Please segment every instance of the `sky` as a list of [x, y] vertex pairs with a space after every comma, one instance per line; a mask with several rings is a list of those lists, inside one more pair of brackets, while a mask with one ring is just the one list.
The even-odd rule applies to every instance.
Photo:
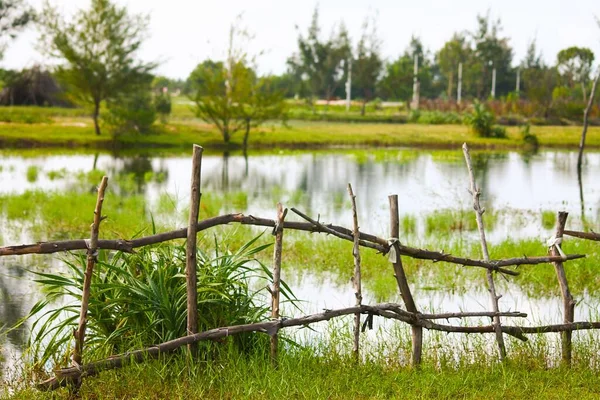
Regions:
[[[343, 20], [355, 44], [360, 34], [362, 24], [366, 16], [377, 15], [377, 29], [382, 42], [382, 54], [387, 61], [395, 60], [407, 48], [412, 34], [419, 36], [427, 49], [434, 53], [457, 31], [476, 29], [476, 15], [490, 12], [492, 19], [501, 18], [503, 28], [502, 35], [509, 37], [514, 51], [514, 65], [518, 64], [525, 54], [528, 45], [534, 38], [546, 62], [554, 64], [558, 50], [575, 45], [591, 48], [600, 60], [600, 30], [593, 16], [600, 16], [600, 0], [417, 0], [323, 0], [319, 2], [298, 0], [211, 0], [113, 0], [134, 12], [150, 15], [149, 35], [138, 55], [143, 60], [160, 62], [157, 73], [168, 77], [185, 79], [197, 64], [208, 58], [222, 59], [226, 53], [229, 27], [241, 13], [243, 24], [255, 36], [247, 51], [257, 56], [258, 72], [279, 74], [285, 71], [287, 58], [296, 51], [298, 32], [307, 32], [315, 6], [319, 7], [322, 35], [328, 35], [335, 26]], [[9, 45], [0, 67], [15, 69], [50, 63], [37, 49], [38, 31], [31, 26]], [[88, 0], [48, 0], [50, 4], [56, 6], [67, 15], [89, 5]], [[41, 9], [45, 0], [27, 0], [35, 9]]]

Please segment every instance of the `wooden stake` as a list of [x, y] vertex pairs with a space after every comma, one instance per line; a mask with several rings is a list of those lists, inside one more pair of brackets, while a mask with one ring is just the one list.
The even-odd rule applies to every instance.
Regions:
[[[575, 302], [569, 288], [562, 260], [553, 262], [561, 292], [563, 303], [564, 324], [568, 324], [574, 322], [574, 314]], [[556, 256], [561, 255], [558, 247], [561, 243], [568, 214], [567, 212], [558, 212], [555, 234], [553, 240], [551, 241], [549, 251], [551, 255]], [[561, 333], [562, 355], [563, 362], [570, 365], [572, 357], [572, 331], [565, 331]]]
[[[476, 185], [468, 147], [466, 143], [463, 144], [463, 151], [469, 174], [470, 180], [470, 192], [473, 197], [473, 206], [476, 213], [476, 219], [480, 236], [481, 248], [485, 262], [490, 260], [484, 228], [483, 218], [482, 217], [485, 211], [480, 205], [479, 198], [481, 194], [480, 190]], [[499, 316], [499, 306], [498, 301], [501, 296], [496, 295], [495, 285], [493, 277], [493, 273], [490, 269], [486, 271], [487, 276], [488, 288], [491, 296], [493, 312], [496, 313], [493, 324], [494, 325], [500, 358], [503, 362], [506, 356], [506, 350], [502, 333], [500, 317]]]
[[[273, 284], [270, 290], [272, 298], [272, 311], [271, 316], [273, 320], [278, 320], [280, 316], [280, 276], [282, 257], [283, 234], [284, 220], [287, 213], [287, 209], [284, 210], [281, 203], [277, 203], [277, 222], [273, 231], [276, 237], [273, 260]], [[277, 366], [278, 342], [278, 335], [276, 330], [270, 337], [270, 355], [273, 366]]]
[[[356, 299], [355, 306], [361, 306], [362, 302], [361, 277], [361, 264], [360, 247], [359, 243], [360, 235], [358, 221], [356, 202], [356, 197], [353, 192], [351, 184], [349, 183], [347, 188], [350, 198], [352, 206], [353, 224], [353, 231], [354, 243], [352, 252], [354, 260], [354, 271], [352, 279]], [[359, 357], [359, 346], [361, 326], [361, 313], [356, 313], [354, 317], [354, 332], [353, 353], [356, 360], [358, 361]]]
[[[396, 241], [392, 244], [394, 249], [392, 256], [395, 256], [392, 261], [396, 279], [403, 300], [407, 310], [412, 313], [419, 314], [409, 287], [400, 255], [399, 242], [399, 219], [398, 198], [397, 194], [388, 196], [390, 208], [390, 232], [391, 238]], [[421, 364], [422, 346], [422, 326], [412, 325], [412, 363], [413, 367], [417, 367]]]
[[[187, 230], [186, 253], [186, 276], [187, 298], [187, 329], [188, 335], [198, 333], [197, 291], [197, 264], [196, 260], [197, 246], [197, 227], [201, 194], [200, 188], [201, 182], [201, 167], [203, 148], [197, 145], [193, 145], [193, 152], [191, 181], [189, 222]], [[188, 348], [191, 352], [196, 348], [194, 344], [190, 344]]]
[[74, 333], [75, 341], [75, 345], [72, 357], [72, 361], [75, 366], [81, 365], [83, 348], [84, 344], [90, 293], [91, 281], [94, 268], [97, 260], [99, 228], [101, 222], [104, 218], [101, 214], [104, 195], [108, 182], [108, 177], [104, 176], [98, 189], [97, 201], [94, 211], [94, 218], [91, 227], [91, 236], [87, 250], [87, 263], [84, 278], [82, 293], [82, 300], [78, 328]]

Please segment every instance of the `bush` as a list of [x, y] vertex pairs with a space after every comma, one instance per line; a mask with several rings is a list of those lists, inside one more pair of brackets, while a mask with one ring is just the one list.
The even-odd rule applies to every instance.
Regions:
[[150, 90], [138, 90], [127, 95], [115, 100], [108, 102], [108, 114], [104, 118], [111, 128], [114, 135], [131, 132], [146, 133], [150, 132], [152, 126], [156, 119], [156, 111]]
[[538, 149], [539, 143], [538, 139], [536, 135], [530, 133], [530, 126], [531, 125], [527, 124], [523, 126], [520, 128], [521, 137], [526, 146], [530, 147], [534, 149]]
[[464, 115], [463, 122], [470, 127], [473, 132], [479, 137], [494, 138], [506, 138], [506, 131], [504, 127], [494, 126], [495, 118], [494, 114], [487, 110], [484, 104], [477, 101], [474, 101], [472, 108], [472, 112]]
[[[102, 250], [91, 283], [86, 340], [86, 359], [99, 358], [186, 336], [187, 303], [185, 264], [185, 245], [162, 244], [144, 248], [133, 254], [117, 253], [112, 259]], [[253, 256], [270, 245], [255, 245], [260, 236], [252, 239], [235, 252], [221, 251], [217, 243], [215, 253], [207, 254], [198, 249], [197, 262], [198, 293], [197, 297], [199, 331], [231, 325], [257, 322], [267, 319], [268, 309], [263, 301], [256, 296], [261, 294], [250, 287], [250, 280], [271, 278], [270, 270], [256, 260]], [[36, 318], [31, 328], [30, 349], [35, 363], [40, 367], [47, 367], [67, 359], [73, 339], [72, 332], [77, 323], [86, 255], [76, 255], [74, 261], [66, 261], [67, 273], [55, 274], [35, 272], [37, 282], [42, 284], [47, 295], [45, 299], [34, 306], [28, 318]], [[232, 344], [245, 353], [263, 348], [265, 336], [253, 334], [232, 336]], [[291, 295], [286, 291], [287, 286], [282, 282], [282, 297], [289, 299]], [[67, 301], [49, 311], [45, 308], [57, 301]], [[203, 342], [200, 347], [206, 350], [211, 350], [210, 343]], [[213, 353], [204, 351], [205, 357]]]
[[161, 91], [159, 94], [155, 95], [154, 100], [154, 105], [156, 112], [160, 115], [160, 119], [162, 123], [166, 123], [170, 114], [171, 114], [172, 108], [171, 99], [169, 94]]
[[430, 111], [422, 111], [419, 116], [417, 122], [423, 124], [430, 124], [434, 125], [439, 124], [460, 124], [462, 121], [460, 116], [456, 113], [452, 112]]

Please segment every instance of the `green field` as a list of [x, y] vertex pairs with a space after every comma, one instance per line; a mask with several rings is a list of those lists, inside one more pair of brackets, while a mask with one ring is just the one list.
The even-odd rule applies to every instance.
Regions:
[[[0, 110], [0, 145], [4, 147], [56, 147], [99, 148], [187, 147], [196, 142], [208, 148], [221, 149], [240, 149], [242, 142], [242, 131], [234, 134], [230, 145], [225, 145], [218, 130], [205, 122], [195, 119], [190, 104], [176, 104], [169, 124], [156, 124], [151, 134], [128, 133], [115, 138], [107, 130], [100, 136], [95, 135], [91, 118], [87, 118], [84, 110], [34, 107], [7, 107]], [[493, 149], [519, 149], [525, 147], [518, 127], [507, 127], [507, 139], [482, 138], [475, 136], [466, 126], [453, 124], [395, 123], [363, 122], [359, 123], [291, 120], [285, 127], [279, 124], [268, 124], [251, 132], [249, 143], [250, 149], [271, 148], [319, 148], [325, 146], [418, 146], [434, 148], [455, 148], [467, 141], [472, 148]], [[531, 133], [536, 135], [541, 146], [572, 148], [578, 146], [581, 130], [581, 126], [531, 126]], [[600, 127], [590, 127], [587, 142], [588, 147], [600, 147]]]

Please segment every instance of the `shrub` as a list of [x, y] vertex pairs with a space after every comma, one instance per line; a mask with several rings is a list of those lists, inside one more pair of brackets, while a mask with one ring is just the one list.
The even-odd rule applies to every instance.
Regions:
[[161, 123], [166, 123], [170, 114], [171, 114], [172, 108], [171, 99], [169, 94], [164, 92], [160, 92], [159, 94], [155, 95], [154, 100], [154, 106], [156, 110], [160, 117]]
[[[100, 252], [97, 266], [92, 279], [84, 357], [88, 359], [106, 356], [186, 336], [186, 313], [185, 245], [162, 244], [144, 248], [133, 254], [117, 253], [111, 258], [104, 252]], [[251, 289], [249, 280], [271, 278], [270, 271], [253, 257], [270, 245], [255, 245], [260, 236], [249, 241], [235, 252], [221, 251], [217, 242], [215, 252], [210, 255], [199, 250], [197, 256], [198, 300], [199, 331], [224, 326], [257, 322], [267, 318], [267, 309], [264, 301], [257, 301], [258, 292]], [[72, 333], [77, 323], [86, 255], [75, 255], [73, 259], [65, 261], [67, 273], [55, 274], [35, 272], [37, 282], [42, 284], [47, 295], [44, 300], [35, 305], [27, 318], [34, 318], [29, 348], [36, 366], [45, 367], [67, 359], [72, 345]], [[251, 352], [264, 343], [266, 336], [253, 334], [232, 336], [232, 344], [245, 352]], [[282, 296], [291, 298], [286, 285], [282, 283]], [[49, 310], [45, 308], [67, 299], [67, 303]], [[212, 344], [202, 342], [201, 349], [210, 350]], [[207, 357], [213, 352], [203, 351]]]
[[148, 133], [156, 119], [156, 111], [150, 91], [141, 89], [107, 103], [109, 113], [104, 118], [112, 130], [113, 135], [117, 135], [130, 132]]
[[494, 114], [487, 110], [484, 104], [476, 101], [473, 104], [471, 113], [466, 113], [463, 118], [463, 122], [470, 127], [473, 132], [480, 137], [506, 138], [506, 130], [503, 128], [498, 126], [494, 126], [495, 118]]
[[537, 149], [539, 145], [538, 137], [534, 134], [530, 133], [530, 124], [525, 124], [527, 125], [522, 126], [520, 130], [522, 140], [526, 145], [535, 149]]

